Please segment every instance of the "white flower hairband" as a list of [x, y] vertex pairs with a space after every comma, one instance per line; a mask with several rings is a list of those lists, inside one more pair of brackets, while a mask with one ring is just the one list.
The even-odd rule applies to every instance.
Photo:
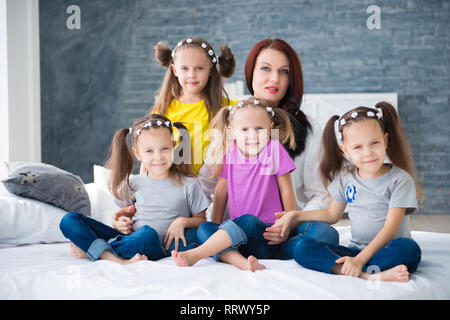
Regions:
[[[232, 115], [236, 112], [237, 108], [243, 107], [244, 103], [245, 102], [241, 101], [234, 106], [229, 106], [228, 108], [230, 111], [231, 115]], [[265, 107], [266, 111], [270, 113], [273, 118], [275, 114], [275, 113], [271, 107]], [[259, 100], [255, 99], [253, 101], [254, 106], [259, 105]]]
[[[219, 58], [217, 57], [212, 49], [208, 49], [207, 53], [211, 58], [212, 56], [212, 61], [215, 65], [215, 63], [219, 63]], [[185, 40], [187, 44], [191, 44], [193, 40], [190, 38], [189, 38]], [[203, 42], [201, 44], [201, 48], [205, 49], [205, 50], [207, 49], [207, 45]], [[181, 41], [180, 40], [177, 44], [177, 47], [181, 47], [183, 46], [183, 42]], [[171, 54], [172, 58], [175, 58], [175, 48], [172, 52]]]
[[[149, 121], [145, 123], [142, 128], [137, 129], [135, 133], [136, 136], [139, 136], [142, 130], [153, 126], [154, 122], [153, 124], [151, 121]], [[157, 126], [159, 127], [163, 125], [164, 124], [168, 128], [174, 125], [169, 121], [162, 122], [161, 120], [157, 120], [156, 123]], [[132, 129], [132, 128], [130, 128], [129, 130], [131, 133]]]
[[[347, 124], [347, 122], [342, 116], [336, 120], [335, 123], [335, 133], [338, 140], [342, 140], [342, 133], [339, 129], [339, 123], [342, 127], [343, 126]], [[375, 118], [382, 119], [383, 115], [382, 109], [381, 108], [377, 108], [373, 107], [374, 111], [367, 111], [366, 116], [370, 118]], [[358, 116], [358, 112], [355, 111], [350, 114], [350, 117], [354, 119]], [[377, 112], [375, 114], [374, 110], [375, 111]]]

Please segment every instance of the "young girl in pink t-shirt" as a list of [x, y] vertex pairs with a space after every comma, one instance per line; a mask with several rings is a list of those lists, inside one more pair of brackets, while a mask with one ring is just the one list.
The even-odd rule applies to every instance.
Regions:
[[[182, 252], [172, 251], [172, 258], [178, 266], [191, 266], [201, 259], [213, 255], [219, 260], [232, 264], [241, 269], [254, 271], [266, 268], [256, 258], [269, 258], [278, 247], [269, 245], [262, 235], [265, 229], [273, 224], [275, 220], [274, 213], [281, 209], [296, 208], [296, 203], [289, 173], [295, 169], [295, 164], [281, 144], [289, 143], [295, 149], [294, 136], [287, 113], [282, 109], [270, 107], [261, 100], [251, 98], [240, 102], [231, 107], [224, 108], [216, 115], [211, 124], [214, 129], [210, 152], [215, 164], [214, 175], [219, 177], [214, 196], [212, 223], [205, 224], [203, 233], [208, 239], [198, 248]], [[230, 210], [230, 218], [218, 227], [214, 222], [220, 223], [228, 200]]]

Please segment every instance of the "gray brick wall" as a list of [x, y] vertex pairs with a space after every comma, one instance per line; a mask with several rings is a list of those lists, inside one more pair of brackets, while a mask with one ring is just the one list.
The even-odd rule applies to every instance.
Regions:
[[[398, 92], [400, 115], [413, 149], [415, 162], [426, 194], [426, 199], [421, 214], [450, 214], [449, 149], [449, 42], [450, 18], [449, 1], [421, 1], [417, 0], [377, 1], [346, 0], [342, 1], [254, 0], [218, 1], [180, 0], [86, 0], [66, 1], [40, 0], [41, 69], [42, 107], [42, 160], [80, 175], [87, 182], [92, 181], [92, 165], [104, 163], [111, 137], [117, 127], [128, 127], [134, 119], [145, 113], [151, 105], [165, 71], [154, 61], [152, 48], [161, 39], [173, 46], [184, 36], [202, 36], [217, 48], [219, 43], [229, 44], [237, 58], [236, 72], [231, 81], [243, 80], [243, 68], [248, 52], [257, 41], [269, 37], [280, 37], [289, 42], [297, 51], [303, 63], [306, 93], [366, 92]], [[81, 10], [81, 30], [66, 29], [67, 6], [77, 4]], [[380, 8], [381, 30], [371, 30], [366, 27], [367, 7], [373, 4]]]

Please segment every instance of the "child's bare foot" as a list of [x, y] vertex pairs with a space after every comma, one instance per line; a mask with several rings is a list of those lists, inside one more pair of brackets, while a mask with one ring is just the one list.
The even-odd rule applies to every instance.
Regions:
[[78, 258], [88, 258], [85, 252], [75, 245], [76, 244], [71, 243], [70, 244], [70, 252], [73, 257]]
[[394, 282], [408, 282], [409, 280], [409, 273], [406, 266], [404, 265], [399, 265], [397, 266], [392, 268], [378, 273], [372, 274], [367, 274], [367, 276], [362, 278], [366, 278], [366, 280], [376, 280]]
[[182, 252], [177, 252], [179, 251], [172, 250], [171, 255], [172, 259], [178, 267], [179, 266], [191, 266], [197, 262], [198, 260], [191, 254], [190, 250]]
[[123, 262], [120, 263], [125, 264], [131, 264], [140, 261], [144, 260], [148, 260], [147, 256], [143, 255], [139, 254], [141, 253], [136, 253], [132, 258], [128, 259], [124, 259]]
[[258, 259], [251, 255], [247, 258], [248, 266], [248, 270], [254, 272], [258, 270], [262, 270], [266, 269], [266, 267], [258, 262]]

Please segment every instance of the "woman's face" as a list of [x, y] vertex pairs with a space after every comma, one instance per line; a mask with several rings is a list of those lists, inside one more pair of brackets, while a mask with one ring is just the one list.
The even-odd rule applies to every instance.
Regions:
[[254, 97], [264, 100], [274, 107], [276, 108], [285, 95], [289, 86], [289, 78], [290, 66], [288, 58], [283, 52], [274, 49], [266, 48], [261, 50], [256, 60], [253, 75], [252, 85], [254, 93]]

